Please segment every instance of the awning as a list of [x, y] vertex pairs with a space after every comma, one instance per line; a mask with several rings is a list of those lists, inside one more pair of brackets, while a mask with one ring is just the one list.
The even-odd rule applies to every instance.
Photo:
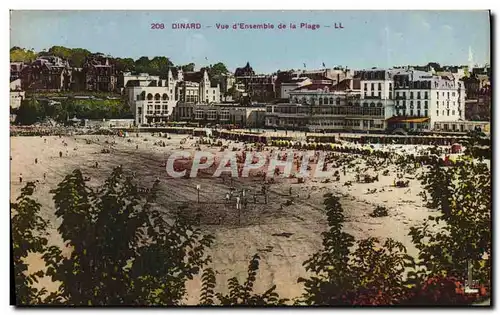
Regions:
[[426, 117], [409, 117], [399, 116], [395, 116], [388, 119], [387, 120], [388, 123], [396, 123], [400, 122], [411, 123], [419, 123], [428, 122], [430, 118]]

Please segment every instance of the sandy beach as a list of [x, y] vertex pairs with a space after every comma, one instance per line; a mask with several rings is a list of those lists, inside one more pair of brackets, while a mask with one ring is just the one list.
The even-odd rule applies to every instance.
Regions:
[[[167, 215], [183, 204], [192, 205], [184, 211], [197, 211], [198, 207], [207, 212], [201, 214], [200, 229], [215, 236], [215, 242], [206, 254], [212, 255], [213, 265], [217, 278], [217, 292], [227, 292], [227, 279], [235, 276], [244, 280], [249, 260], [255, 253], [259, 253], [261, 260], [256, 282], [256, 292], [262, 292], [275, 284], [281, 297], [294, 298], [302, 294], [302, 286], [296, 283], [297, 278], [307, 274], [301, 263], [321, 248], [321, 233], [326, 230], [327, 224], [323, 204], [323, 195], [329, 192], [339, 196], [347, 217], [344, 229], [358, 239], [373, 236], [383, 240], [389, 237], [401, 242], [406, 246], [410, 255], [417, 255], [408, 235], [410, 227], [418, 225], [431, 213], [424, 205], [419, 194], [422, 189], [414, 174], [407, 178], [411, 184], [406, 188], [393, 188], [395, 165], [389, 167], [389, 176], [382, 176], [383, 168], [379, 170], [379, 181], [372, 183], [356, 183], [354, 168], [347, 171], [346, 177], [341, 171], [340, 181], [325, 183], [320, 179], [307, 178], [304, 184], [298, 184], [296, 179], [280, 179], [270, 186], [269, 199], [266, 205], [259, 195], [259, 204], [251, 204], [238, 215], [234, 205], [224, 205], [224, 198], [229, 186], [219, 178], [202, 178], [176, 179], [168, 178], [163, 164], [169, 154], [180, 147], [185, 135], [172, 135], [170, 140], [149, 134], [141, 134], [137, 138], [135, 134], [125, 138], [109, 136], [39, 137], [11, 137], [11, 200], [16, 199], [24, 182], [38, 180], [35, 196], [42, 205], [42, 216], [50, 221], [51, 243], [64, 247], [56, 229], [61, 222], [55, 217], [52, 196], [49, 191], [55, 188], [65, 175], [77, 168], [90, 178], [89, 185], [96, 187], [102, 183], [114, 167], [121, 165], [126, 172], [134, 173], [140, 187], [150, 187], [158, 176], [162, 184], [157, 204]], [[235, 179], [233, 183], [236, 189], [246, 189], [249, 194], [259, 191], [263, 182], [251, 178], [247, 179]], [[201, 281], [199, 276], [187, 283], [188, 293], [186, 304], [194, 304], [198, 302]], [[378, 204], [388, 208], [389, 216], [376, 218], [368, 216]], [[43, 269], [43, 263], [35, 256], [29, 258], [31, 270]], [[58, 286], [46, 278], [38, 284], [53, 291]], [[181, 145], [187, 150], [195, 151], [195, 138]], [[224, 140], [231, 150], [234, 146], [241, 149], [243, 144]], [[365, 162], [363, 158], [358, 158], [354, 161], [362, 170]], [[202, 205], [197, 204], [196, 185], [200, 185], [200, 198]], [[218, 148], [201, 145], [201, 149], [217, 152]], [[165, 141], [166, 147], [152, 145], [157, 141]], [[345, 181], [352, 181], [352, 187], [344, 186]], [[19, 184], [19, 177], [22, 172], [23, 184]], [[111, 153], [100, 153], [105, 147]], [[367, 193], [369, 189], [376, 189], [376, 193]], [[222, 218], [220, 225], [215, 218]], [[282, 206], [289, 200], [290, 205]], [[94, 167], [96, 161], [100, 168]]]

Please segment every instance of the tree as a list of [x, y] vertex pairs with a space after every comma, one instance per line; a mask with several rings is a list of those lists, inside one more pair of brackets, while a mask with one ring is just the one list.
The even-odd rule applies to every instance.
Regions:
[[437, 275], [459, 279], [467, 279], [468, 263], [473, 264], [474, 278], [487, 287], [490, 286], [491, 276], [490, 272], [491, 268], [491, 174], [486, 164], [466, 156], [457, 166], [438, 172], [431, 172], [422, 179], [423, 183], [438, 182], [431, 177], [443, 176], [447, 178], [447, 183], [439, 180], [441, 187], [437, 185], [427, 185], [428, 197], [432, 203], [438, 205], [442, 212], [434, 216], [430, 216], [422, 226], [411, 228], [410, 234], [415, 245], [419, 250], [420, 270], [411, 276], [421, 279], [430, 275]]
[[219, 62], [211, 66], [208, 68], [208, 73], [210, 78], [212, 78], [225, 74], [229, 72], [226, 67], [222, 62]]
[[16, 122], [17, 124], [26, 125], [31, 125], [35, 123], [41, 119], [43, 115], [43, 110], [39, 103], [36, 99], [33, 98], [29, 100], [23, 100], [20, 106], [17, 111]]
[[241, 285], [236, 277], [234, 277], [228, 280], [230, 290], [229, 294], [214, 293], [214, 289], [216, 284], [215, 274], [212, 268], [205, 269], [202, 276], [202, 285], [200, 305], [212, 305], [216, 304], [214, 298], [216, 297], [221, 305], [251, 305], [255, 306], [260, 305], [283, 305], [289, 300], [285, 299], [280, 299], [279, 295], [275, 292], [276, 284], [262, 294], [255, 294], [253, 291], [253, 286], [256, 279], [256, 274], [259, 268], [259, 262], [260, 258], [256, 253], [250, 261], [248, 268], [247, 280]]
[[[299, 283], [304, 283], [305, 292], [298, 302], [311, 305], [383, 305], [398, 304], [405, 300], [408, 290], [404, 285], [404, 274], [405, 268], [413, 266], [413, 260], [411, 256], [407, 255], [405, 246], [388, 238], [384, 244], [380, 244], [376, 238], [370, 238], [356, 242], [353, 236], [343, 231], [344, 216], [342, 207], [339, 202], [339, 198], [327, 193], [324, 202], [327, 213], [329, 230], [323, 233], [323, 249], [316, 253], [303, 263], [307, 271], [315, 274], [309, 278], [298, 278]], [[357, 249], [352, 251], [353, 246]]]
[[37, 56], [37, 55], [33, 50], [29, 50], [21, 48], [15, 46], [10, 49], [10, 61], [13, 62], [25, 62], [27, 63], [35, 60]]
[[155, 57], [151, 60], [147, 57], [143, 56], [135, 61], [135, 69], [137, 72], [146, 73], [153, 75], [158, 75], [167, 74], [168, 70], [174, 64], [166, 57]]
[[115, 58], [116, 67], [117, 71], [123, 72], [134, 71], [135, 71], [135, 64], [133, 59], [131, 58]]
[[12, 249], [12, 256], [14, 268], [14, 274], [16, 305], [25, 305], [38, 304], [42, 303], [44, 294], [46, 294], [46, 290], [38, 290], [33, 288], [33, 284], [41, 277], [43, 277], [43, 271], [39, 271], [33, 274], [28, 274], [28, 265], [25, 260], [29, 253], [40, 253], [44, 252], [47, 245], [46, 232], [47, 223], [40, 215], [40, 210], [41, 206], [37, 201], [32, 198], [36, 185], [32, 182], [28, 182], [21, 190], [21, 195], [17, 198], [16, 202], [10, 204], [12, 217], [11, 221]]
[[195, 67], [195, 64], [193, 63], [189, 63], [189, 64], [181, 66], [182, 71], [185, 72], [190, 72], [194, 71]]
[[[47, 239], [38, 239], [35, 231], [42, 231], [46, 225], [37, 214], [41, 206], [30, 198], [34, 185], [25, 188], [17, 203], [10, 205], [17, 214], [13, 217], [13, 239], [15, 258], [16, 292], [20, 301], [25, 304], [42, 303], [77, 305], [171, 305], [180, 304], [185, 293], [185, 281], [192, 278], [208, 261], [203, 252], [213, 241], [212, 236], [202, 236], [200, 232], [181, 220], [167, 222], [159, 211], [152, 208], [158, 191], [156, 182], [148, 195], [141, 195], [130, 177], [125, 176], [121, 168], [115, 168], [105, 184], [95, 190], [88, 187], [81, 172], [76, 170], [66, 177], [53, 191], [57, 217], [63, 221], [57, 230], [71, 251], [70, 257], [64, 257], [60, 248], [55, 246], [44, 248]], [[47, 274], [61, 283], [58, 292], [42, 301], [39, 297], [41, 293], [34, 291], [23, 276], [26, 266], [22, 259], [30, 250], [42, 253], [47, 265]]]

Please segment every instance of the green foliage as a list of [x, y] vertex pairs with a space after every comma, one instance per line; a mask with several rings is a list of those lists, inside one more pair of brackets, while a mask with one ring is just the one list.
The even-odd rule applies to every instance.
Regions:
[[23, 125], [30, 125], [35, 123], [41, 120], [44, 116], [43, 109], [39, 102], [35, 98], [30, 100], [23, 100], [19, 108], [17, 109], [16, 114], [17, 114], [15, 123]]
[[116, 67], [117, 71], [122, 72], [135, 71], [135, 63], [133, 59], [131, 58], [115, 58], [114, 60], [116, 64]]
[[[376, 238], [370, 238], [356, 242], [352, 235], [343, 232], [344, 214], [338, 198], [328, 193], [324, 202], [327, 213], [329, 230], [323, 233], [323, 249], [316, 253], [309, 259], [304, 262], [305, 269], [313, 274], [309, 279], [299, 277], [298, 281], [304, 284], [305, 291], [300, 302], [309, 305], [350, 305], [383, 304], [387, 305], [400, 303], [407, 289], [404, 285], [403, 277], [405, 268], [413, 265], [413, 261], [402, 244], [389, 239], [380, 247]], [[352, 252], [353, 247], [357, 248]]]
[[143, 56], [135, 61], [135, 71], [142, 73], [147, 73], [151, 75], [164, 75], [169, 71], [167, 70], [174, 65], [167, 57], [161, 57], [157, 56], [150, 60], [148, 57]]
[[[229, 279], [228, 282], [230, 293], [225, 295], [217, 292], [215, 295], [221, 305], [248, 305], [259, 306], [268, 305], [282, 305], [286, 303], [288, 299], [280, 299], [278, 294], [275, 291], [276, 287], [275, 285], [262, 294], [253, 294], [253, 287], [256, 279], [256, 275], [259, 268], [259, 257], [256, 253], [250, 261], [248, 268], [247, 280], [241, 285], [236, 277]], [[216, 282], [214, 272], [210, 267], [204, 270], [202, 277], [202, 287], [200, 303], [202, 305], [214, 305], [214, 290]]]
[[[179, 305], [186, 292], [185, 281], [192, 278], [208, 261], [203, 252], [213, 241], [212, 236], [202, 236], [200, 231], [181, 220], [167, 222], [159, 211], [152, 208], [157, 194], [157, 182], [152, 188], [145, 201], [130, 177], [126, 177], [120, 168], [116, 168], [102, 186], [95, 190], [87, 187], [81, 172], [76, 170], [65, 178], [53, 191], [57, 217], [62, 221], [58, 231], [71, 251], [70, 255], [63, 255], [61, 249], [55, 246], [46, 247], [47, 241], [44, 236], [46, 224], [39, 215], [40, 205], [31, 198], [35, 186], [31, 182], [23, 189], [20, 197], [11, 206], [13, 213], [12, 226], [17, 304], [38, 304], [42, 303], [76, 305]], [[26, 275], [27, 266], [23, 260], [29, 252], [42, 253], [47, 266], [46, 275], [61, 283], [58, 291], [43, 300], [41, 296], [47, 292], [34, 290], [31, 284], [45, 273], [39, 272], [34, 275]]]
[[20, 107], [17, 111], [16, 123], [24, 125], [29, 125], [48, 117], [57, 121], [63, 123], [69, 118], [77, 117], [83, 119], [111, 119], [128, 118], [132, 117], [129, 106], [122, 100], [109, 100], [77, 99], [69, 98], [65, 100], [61, 100], [59, 104], [49, 105], [48, 101], [42, 104], [34, 98], [30, 100], [23, 100]]
[[220, 62], [217, 63], [209, 66], [208, 71], [209, 77], [212, 78], [216, 77], [220, 75], [225, 74], [229, 72], [227, 69], [227, 68], [224, 63]]
[[182, 71], [185, 72], [190, 72], [194, 71], [195, 65], [194, 63], [189, 63], [189, 64], [181, 66]]
[[370, 212], [370, 216], [373, 217], [383, 217], [388, 216], [388, 211], [386, 207], [381, 206], [377, 206], [371, 214]]
[[45, 251], [47, 244], [46, 234], [47, 222], [39, 215], [40, 211], [41, 205], [32, 198], [35, 188], [35, 184], [29, 181], [21, 191], [21, 195], [17, 198], [16, 202], [10, 204], [11, 210], [13, 217], [11, 218], [13, 255], [12, 256], [14, 268], [16, 303], [18, 305], [23, 305], [38, 304], [42, 303], [42, 298], [46, 291], [33, 288], [33, 284], [39, 280], [37, 279], [44, 276], [43, 271], [39, 271], [33, 274], [27, 274], [28, 266], [25, 260], [29, 253], [40, 253]]
[[53, 46], [48, 50], [48, 54], [51, 55], [57, 56], [69, 61], [70, 66], [75, 67], [81, 68], [84, 63], [86, 58], [91, 55], [91, 52], [85, 49], [79, 48], [68, 48], [61, 46]]
[[[468, 260], [473, 264], [474, 278], [487, 286], [490, 281], [491, 233], [491, 172], [485, 164], [471, 159], [464, 159], [463, 163], [451, 168], [438, 170], [434, 165], [429, 173], [421, 179], [429, 192], [431, 204], [435, 204], [442, 213], [430, 217], [422, 226], [411, 228], [410, 234], [415, 245], [419, 250], [420, 265], [426, 269], [424, 276], [428, 273], [436, 275], [450, 276], [465, 280]], [[415, 273], [415, 277], [420, 275]]]
[[33, 50], [29, 50], [18, 47], [12, 47], [10, 50], [10, 61], [13, 62], [25, 62], [27, 63], [33, 61], [37, 58], [37, 54]]

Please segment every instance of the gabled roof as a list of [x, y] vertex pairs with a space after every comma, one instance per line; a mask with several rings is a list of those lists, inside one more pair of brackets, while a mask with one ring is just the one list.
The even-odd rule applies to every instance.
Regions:
[[201, 82], [203, 79], [204, 73], [200, 71], [196, 71], [198, 72], [185, 72], [183, 73], [184, 81], [199, 82]]

